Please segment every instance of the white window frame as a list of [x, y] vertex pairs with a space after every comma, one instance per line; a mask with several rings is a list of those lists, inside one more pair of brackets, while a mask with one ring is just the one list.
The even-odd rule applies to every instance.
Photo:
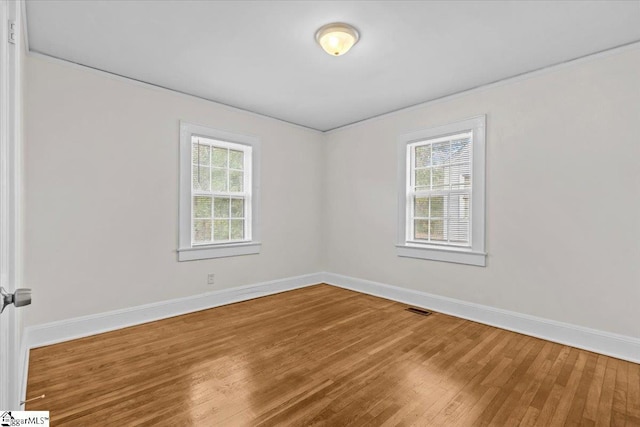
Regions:
[[[486, 266], [485, 235], [485, 177], [486, 135], [486, 116], [482, 115], [461, 121], [401, 135], [398, 140], [398, 222], [396, 251], [398, 256], [481, 266]], [[471, 196], [470, 246], [463, 246], [448, 244], [439, 244], [411, 241], [409, 230], [409, 213], [412, 205], [408, 189], [411, 179], [410, 175], [411, 147], [423, 142], [466, 132], [472, 132], [471, 163]]]
[[[187, 261], [256, 254], [261, 250], [259, 221], [260, 191], [260, 142], [258, 138], [249, 136], [236, 134], [190, 123], [180, 122], [180, 153], [179, 216], [179, 234], [178, 261]], [[245, 181], [247, 176], [251, 182], [251, 190], [246, 198], [248, 207], [247, 218], [249, 222], [245, 224], [245, 234], [249, 238], [240, 242], [226, 242], [207, 244], [192, 244], [192, 137], [200, 137], [215, 140], [214, 146], [233, 148], [233, 144], [243, 145], [251, 148], [251, 160], [245, 154], [245, 165], [251, 164], [251, 167], [245, 170]]]

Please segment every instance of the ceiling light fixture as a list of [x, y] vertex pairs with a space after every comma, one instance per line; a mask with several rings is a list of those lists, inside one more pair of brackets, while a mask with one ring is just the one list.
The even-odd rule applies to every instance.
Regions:
[[343, 23], [333, 23], [322, 26], [316, 33], [316, 40], [323, 49], [331, 56], [341, 56], [350, 50], [359, 40], [359, 34], [357, 30], [350, 25]]

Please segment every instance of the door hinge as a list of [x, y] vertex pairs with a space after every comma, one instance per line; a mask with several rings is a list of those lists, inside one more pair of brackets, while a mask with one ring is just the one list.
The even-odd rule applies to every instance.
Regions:
[[16, 28], [16, 24], [14, 20], [8, 20], [8, 41], [11, 45], [16, 43], [17, 33]]

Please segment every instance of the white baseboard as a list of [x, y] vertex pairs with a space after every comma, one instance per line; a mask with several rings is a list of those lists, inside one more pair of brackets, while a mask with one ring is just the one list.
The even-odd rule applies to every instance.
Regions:
[[380, 283], [331, 273], [323, 273], [323, 281], [328, 284], [420, 307], [512, 331], [633, 362], [640, 363], [640, 339], [628, 336], [620, 335], [560, 322], [477, 304]]
[[26, 342], [26, 350], [110, 331], [206, 309], [265, 296], [320, 283], [323, 277], [321, 273], [310, 274], [216, 291], [165, 301], [118, 310], [32, 326], [25, 328], [23, 338]]

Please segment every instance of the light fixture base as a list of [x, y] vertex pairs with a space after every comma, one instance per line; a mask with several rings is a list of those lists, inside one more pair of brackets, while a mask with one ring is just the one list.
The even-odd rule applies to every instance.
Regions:
[[318, 29], [315, 35], [316, 40], [321, 47], [331, 56], [340, 56], [346, 53], [359, 41], [360, 35], [358, 31], [351, 25], [344, 23], [338, 22], [327, 24]]

